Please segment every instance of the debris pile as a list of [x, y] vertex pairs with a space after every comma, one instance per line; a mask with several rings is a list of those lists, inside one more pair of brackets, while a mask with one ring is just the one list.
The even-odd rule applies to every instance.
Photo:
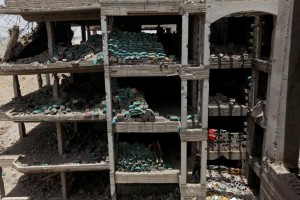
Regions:
[[37, 63], [47, 63], [47, 62], [50, 58], [48, 51], [44, 51], [44, 52], [35, 56], [26, 58], [18, 59], [17, 59], [15, 63], [18, 64], [28, 64], [36, 62]]
[[230, 200], [255, 199], [255, 198], [252, 192], [247, 185], [247, 181], [243, 176], [239, 175], [240, 173], [240, 169], [233, 168], [229, 168], [222, 166], [208, 166], [207, 179], [206, 188], [207, 186], [207, 195], [206, 199], [209, 200], [224, 200], [226, 199]]
[[88, 118], [93, 117], [99, 116], [102, 112], [99, 108], [101, 101], [102, 103], [104, 94], [100, 95], [96, 93], [91, 84], [87, 83], [82, 84], [72, 84], [62, 88], [60, 92], [60, 98], [58, 99], [53, 98], [52, 93], [52, 87], [45, 87], [35, 92], [25, 96], [21, 98], [20, 102], [16, 106], [12, 113], [13, 116], [20, 115], [33, 115], [37, 114], [52, 115], [59, 115], [69, 113], [80, 110], [85, 110], [84, 117]]
[[155, 120], [155, 116], [158, 116], [158, 113], [154, 113], [154, 111], [149, 108], [148, 104], [145, 99], [143, 94], [139, 92], [136, 88], [119, 88], [116, 82], [112, 83], [113, 105], [114, 112], [117, 113], [113, 120], [114, 123], [125, 121], [146, 122], [154, 122]]
[[124, 64], [134, 64], [141, 63], [150, 64], [159, 62], [166, 62], [170, 61], [164, 51], [163, 44], [157, 41], [157, 36], [141, 32], [141, 33], [132, 32], [128, 32], [115, 32], [111, 34], [109, 41], [109, 47], [110, 61], [115, 63]]
[[64, 61], [66, 62], [74, 60], [90, 60], [94, 59], [99, 60], [103, 60], [102, 46], [102, 36], [97, 34], [95, 35], [91, 35], [89, 39], [88, 40], [83, 42], [82, 41], [80, 45], [73, 45], [69, 47], [59, 46], [55, 46], [53, 50], [53, 57], [51, 60], [52, 64], [53, 63], [57, 61]]
[[99, 130], [93, 129], [89, 129], [85, 131], [81, 131], [75, 132], [70, 124], [65, 124], [65, 146], [64, 150], [67, 155], [77, 154], [76, 158], [75, 163], [105, 163], [108, 159], [107, 136], [104, 132], [99, 134]]
[[75, 163], [80, 164], [95, 163], [106, 164], [107, 158], [108, 158], [107, 141], [106, 134], [102, 133], [97, 130], [93, 129], [82, 130], [78, 132], [74, 132], [74, 131], [70, 124], [64, 124], [64, 154], [62, 157], [58, 157], [58, 150], [56, 136], [56, 130], [54, 125], [50, 123], [45, 123], [32, 130], [29, 134], [31, 136], [23, 140], [14, 147], [4, 154], [25, 154], [19, 158], [18, 163], [22, 166], [45, 166], [63, 164], [73, 164]]
[[70, 196], [67, 198], [71, 200], [94, 199], [109, 200], [110, 198], [109, 176], [108, 173], [102, 172], [83, 172], [77, 173], [79, 172], [75, 173], [68, 173], [68, 183], [70, 186]]
[[209, 141], [209, 150], [214, 151], [236, 151], [246, 147], [246, 134], [242, 132], [238, 132], [234, 133], [232, 132], [228, 132], [225, 130], [219, 129], [221, 130], [214, 130], [215, 135], [216, 137], [214, 141]]
[[158, 152], [153, 152], [145, 145], [141, 143], [136, 143], [132, 144], [125, 142], [120, 142], [117, 146], [117, 162], [116, 167], [117, 171], [124, 172], [149, 172], [152, 170], [170, 170], [174, 167], [170, 164], [166, 164], [161, 160], [157, 161], [156, 154]]
[[179, 200], [180, 198], [180, 192], [179, 188], [177, 188], [173, 191], [175, 192], [166, 193], [162, 194], [163, 193], [156, 193], [149, 195], [132, 195], [127, 199], [134, 200]]
[[210, 60], [213, 61], [219, 61], [217, 60], [224, 61], [249, 61], [252, 57], [252, 55], [247, 53], [246, 48], [244, 47], [232, 45], [224, 46], [220, 46], [212, 44], [211, 45], [211, 50], [212, 54], [210, 56]]
[[229, 98], [226, 96], [225, 96], [221, 93], [216, 93], [216, 95], [214, 96], [210, 96], [209, 99], [209, 104], [214, 105], [222, 105], [224, 106], [229, 105], [230, 107], [234, 107], [236, 103], [237, 103], [235, 98]]
[[19, 179], [17, 184], [15, 188], [6, 196], [9, 197], [14, 197], [22, 195], [23, 196], [29, 196], [33, 198], [31, 199], [46, 200], [53, 198], [58, 199], [62, 198], [61, 197], [61, 183], [59, 173], [55, 173], [51, 174], [47, 173], [41, 173], [37, 174], [30, 174], [24, 175]]

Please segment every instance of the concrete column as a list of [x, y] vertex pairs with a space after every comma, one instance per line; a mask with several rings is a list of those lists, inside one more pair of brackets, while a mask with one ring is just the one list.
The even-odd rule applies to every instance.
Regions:
[[82, 41], [86, 41], [86, 34], [85, 25], [81, 25], [81, 29]]
[[255, 16], [254, 28], [254, 32], [253, 51], [254, 58], [260, 59], [259, 58], [261, 57], [261, 53], [262, 37], [262, 28], [261, 23], [260, 16]]
[[203, 129], [207, 129], [208, 127], [208, 106], [209, 90], [209, 81], [208, 79], [204, 79], [203, 81], [202, 92], [202, 96], [201, 113], [202, 127]]
[[259, 72], [257, 69], [253, 68], [252, 68], [252, 81], [250, 91], [249, 105], [251, 106], [252, 109], [255, 106], [258, 90]]
[[4, 182], [2, 176], [2, 167], [0, 167], [0, 176], [1, 174], [0, 179], [0, 198], [1, 200], [4, 196], [5, 198], [6, 193], [5, 195], [5, 189]]
[[43, 82], [41, 74], [37, 74], [37, 80], [39, 88], [40, 90], [43, 86]]
[[20, 87], [19, 80], [17, 75], [13, 75], [13, 84], [14, 98], [17, 99], [21, 97], [21, 92]]
[[182, 46], [181, 53], [181, 62], [182, 66], [187, 66], [188, 64], [188, 37], [189, 31], [188, 33], [189, 25], [189, 13], [184, 13], [182, 16], [182, 43], [181, 48]]
[[204, 15], [199, 15], [199, 24], [198, 22], [199, 28], [198, 27], [199, 32], [198, 47], [198, 60], [201, 65], [203, 65], [204, 61], [204, 57], [203, 59], [204, 53], [204, 33], [205, 23], [205, 19]]
[[67, 200], [67, 186], [66, 177], [66, 173], [64, 172], [59, 173], [61, 174], [61, 178], [62, 192], [62, 200]]
[[21, 139], [25, 137], [26, 137], [26, 131], [25, 124], [23, 123], [18, 123], [18, 127], [19, 135], [20, 139]]
[[89, 39], [91, 35], [90, 26], [87, 26], [87, 39]]
[[107, 16], [101, 16], [101, 25], [102, 33], [103, 49], [104, 61], [104, 65], [107, 66], [109, 65], [109, 59], [108, 44], [108, 40], [107, 23]]
[[191, 84], [192, 88], [192, 109], [193, 111], [197, 111], [197, 106], [198, 90], [198, 86], [197, 88], [198, 84], [198, 81], [196, 80], [192, 80], [192, 86]]
[[181, 83], [181, 130], [186, 130], [187, 128], [187, 80], [182, 80]]
[[205, 23], [204, 26], [204, 40], [203, 45], [204, 43], [203, 52], [203, 65], [205, 66], [209, 66], [210, 64], [209, 57], [210, 59], [210, 23]]
[[201, 170], [200, 181], [201, 185], [205, 185], [206, 183], [206, 178], [207, 162], [207, 141], [202, 141], [201, 144]]
[[266, 135], [264, 156], [273, 162], [280, 163], [285, 160], [292, 165], [298, 163], [299, 143], [299, 134], [300, 124], [298, 120], [300, 116], [299, 107], [299, 90], [299, 69], [298, 71], [299, 54], [300, 48], [298, 44], [300, 40], [300, 21], [298, 21], [300, 8], [298, 1], [290, 0], [285, 1], [280, 1], [279, 6], [279, 14], [277, 18], [275, 37], [273, 56], [273, 61], [269, 96], [273, 97], [268, 99], [267, 128]]
[[59, 76], [58, 78], [57, 74], [53, 74], [54, 79], [53, 86], [53, 95], [54, 99], [58, 99], [59, 97]]
[[197, 16], [195, 16], [191, 19], [193, 19], [193, 30], [192, 35], [193, 33], [193, 39], [192, 43], [193, 47], [193, 61], [199, 62], [199, 51], [198, 53], [199, 47], [199, 37], [200, 35], [196, 33], [199, 33], [199, 17]]
[[202, 80], [198, 80], [198, 84], [197, 99], [198, 97], [197, 102], [197, 110], [198, 124], [199, 122], [198, 126], [202, 121], [202, 116], [201, 112], [202, 108], [201, 103], [202, 105], [202, 95], [203, 87]]
[[273, 57], [274, 48], [275, 36], [276, 26], [277, 16], [273, 16], [273, 25], [274, 27], [272, 32], [271, 47], [270, 57], [270, 61], [272, 61]]
[[58, 152], [59, 156], [62, 156], [64, 152], [63, 147], [63, 133], [62, 126], [61, 122], [56, 122], [56, 128], [57, 136], [58, 148]]
[[[46, 21], [47, 34], [48, 42], [48, 52], [50, 57], [53, 57], [53, 47], [55, 43], [55, 38], [53, 24], [51, 21]], [[49, 74], [45, 74], [46, 78], [46, 85], [50, 85], [50, 76]]]
[[187, 142], [185, 141], [181, 141], [181, 166], [180, 170], [181, 176], [181, 183], [179, 184], [186, 184], [187, 182]]

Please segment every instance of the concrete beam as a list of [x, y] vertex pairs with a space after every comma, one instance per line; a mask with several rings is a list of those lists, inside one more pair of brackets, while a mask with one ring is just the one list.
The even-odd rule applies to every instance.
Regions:
[[240, 13], [240, 14], [258, 12], [269, 13], [267, 14], [277, 15], [278, 11], [278, 0], [267, 0], [261, 1], [263, 0], [259, 1], [211, 1], [206, 3], [206, 15], [207, 19], [206, 22], [208, 23], [212, 23], [228, 15]]

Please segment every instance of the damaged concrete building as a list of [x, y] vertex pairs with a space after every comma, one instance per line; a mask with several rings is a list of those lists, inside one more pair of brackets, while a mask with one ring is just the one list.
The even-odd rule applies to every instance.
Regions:
[[[0, 10], [1, 15], [22, 15], [24, 20], [38, 24], [27, 43], [18, 41], [19, 27], [13, 27], [0, 49], [0, 76], [12, 76], [15, 98], [9, 103], [0, 107], [0, 120], [14, 122], [18, 125], [20, 140], [0, 155], [0, 167], [11, 166], [19, 172], [26, 174], [26, 178], [18, 183], [22, 196], [14, 196], [13, 191], [5, 195], [5, 187], [0, 186], [2, 199], [192, 199], [300, 199], [299, 160], [300, 136], [297, 132], [299, 124], [299, 73], [297, 69], [299, 53], [300, 22], [295, 18], [300, 12], [300, 2], [293, 0], [134, 0], [99, 1], [93, 0], [78, 1], [7, 0]], [[37, 83], [40, 89], [23, 97], [19, 82], [19, 75], [37, 75]], [[72, 27], [81, 28], [80, 44], [72, 44], [74, 33]], [[26, 123], [40, 122], [31, 132], [26, 133]], [[29, 193], [29, 185], [34, 183], [35, 190]], [[194, 162], [196, 148], [200, 153]]]

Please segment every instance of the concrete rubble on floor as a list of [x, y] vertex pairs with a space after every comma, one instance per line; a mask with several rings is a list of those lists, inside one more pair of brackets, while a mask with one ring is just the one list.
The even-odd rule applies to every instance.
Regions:
[[248, 199], [250, 200], [255, 199], [254, 195], [247, 185], [247, 180], [241, 175], [240, 169], [236, 168], [228, 168], [224, 166], [208, 166], [206, 188], [207, 186], [207, 195], [206, 200], [237, 200]]
[[50, 123], [43, 123], [28, 133], [28, 137], [26, 137], [2, 153], [5, 154], [13, 154], [17, 155], [22, 154], [15, 164], [19, 164], [21, 167], [26, 166], [40, 166], [77, 164], [90, 164], [99, 163], [105, 164], [108, 156], [107, 140], [104, 133], [100, 134], [98, 130], [92, 128], [76, 132], [75, 133], [71, 124], [65, 124], [63, 129], [64, 131], [64, 154], [62, 157], [58, 157], [57, 142], [55, 132], [55, 125]]
[[82, 110], [87, 118], [94, 116], [99, 116], [100, 102], [102, 102], [105, 96], [98, 93], [97, 95], [91, 84], [87, 83], [82, 84], [72, 84], [62, 85], [60, 92], [60, 99], [54, 99], [52, 95], [52, 87], [47, 86], [35, 92], [29, 94], [21, 98], [18, 104], [15, 106], [13, 111], [11, 112], [12, 116], [23, 115], [33, 115], [37, 114], [52, 115], [58, 115], [62, 114], [71, 113], [74, 111]]
[[116, 167], [117, 171], [126, 172], [149, 172], [153, 170], [164, 170], [173, 169], [173, 165], [165, 163], [161, 160], [155, 154], [155, 149], [154, 151], [150, 151], [150, 149], [145, 145], [141, 143], [136, 143], [132, 144], [125, 142], [121, 142], [117, 144], [117, 162]]

